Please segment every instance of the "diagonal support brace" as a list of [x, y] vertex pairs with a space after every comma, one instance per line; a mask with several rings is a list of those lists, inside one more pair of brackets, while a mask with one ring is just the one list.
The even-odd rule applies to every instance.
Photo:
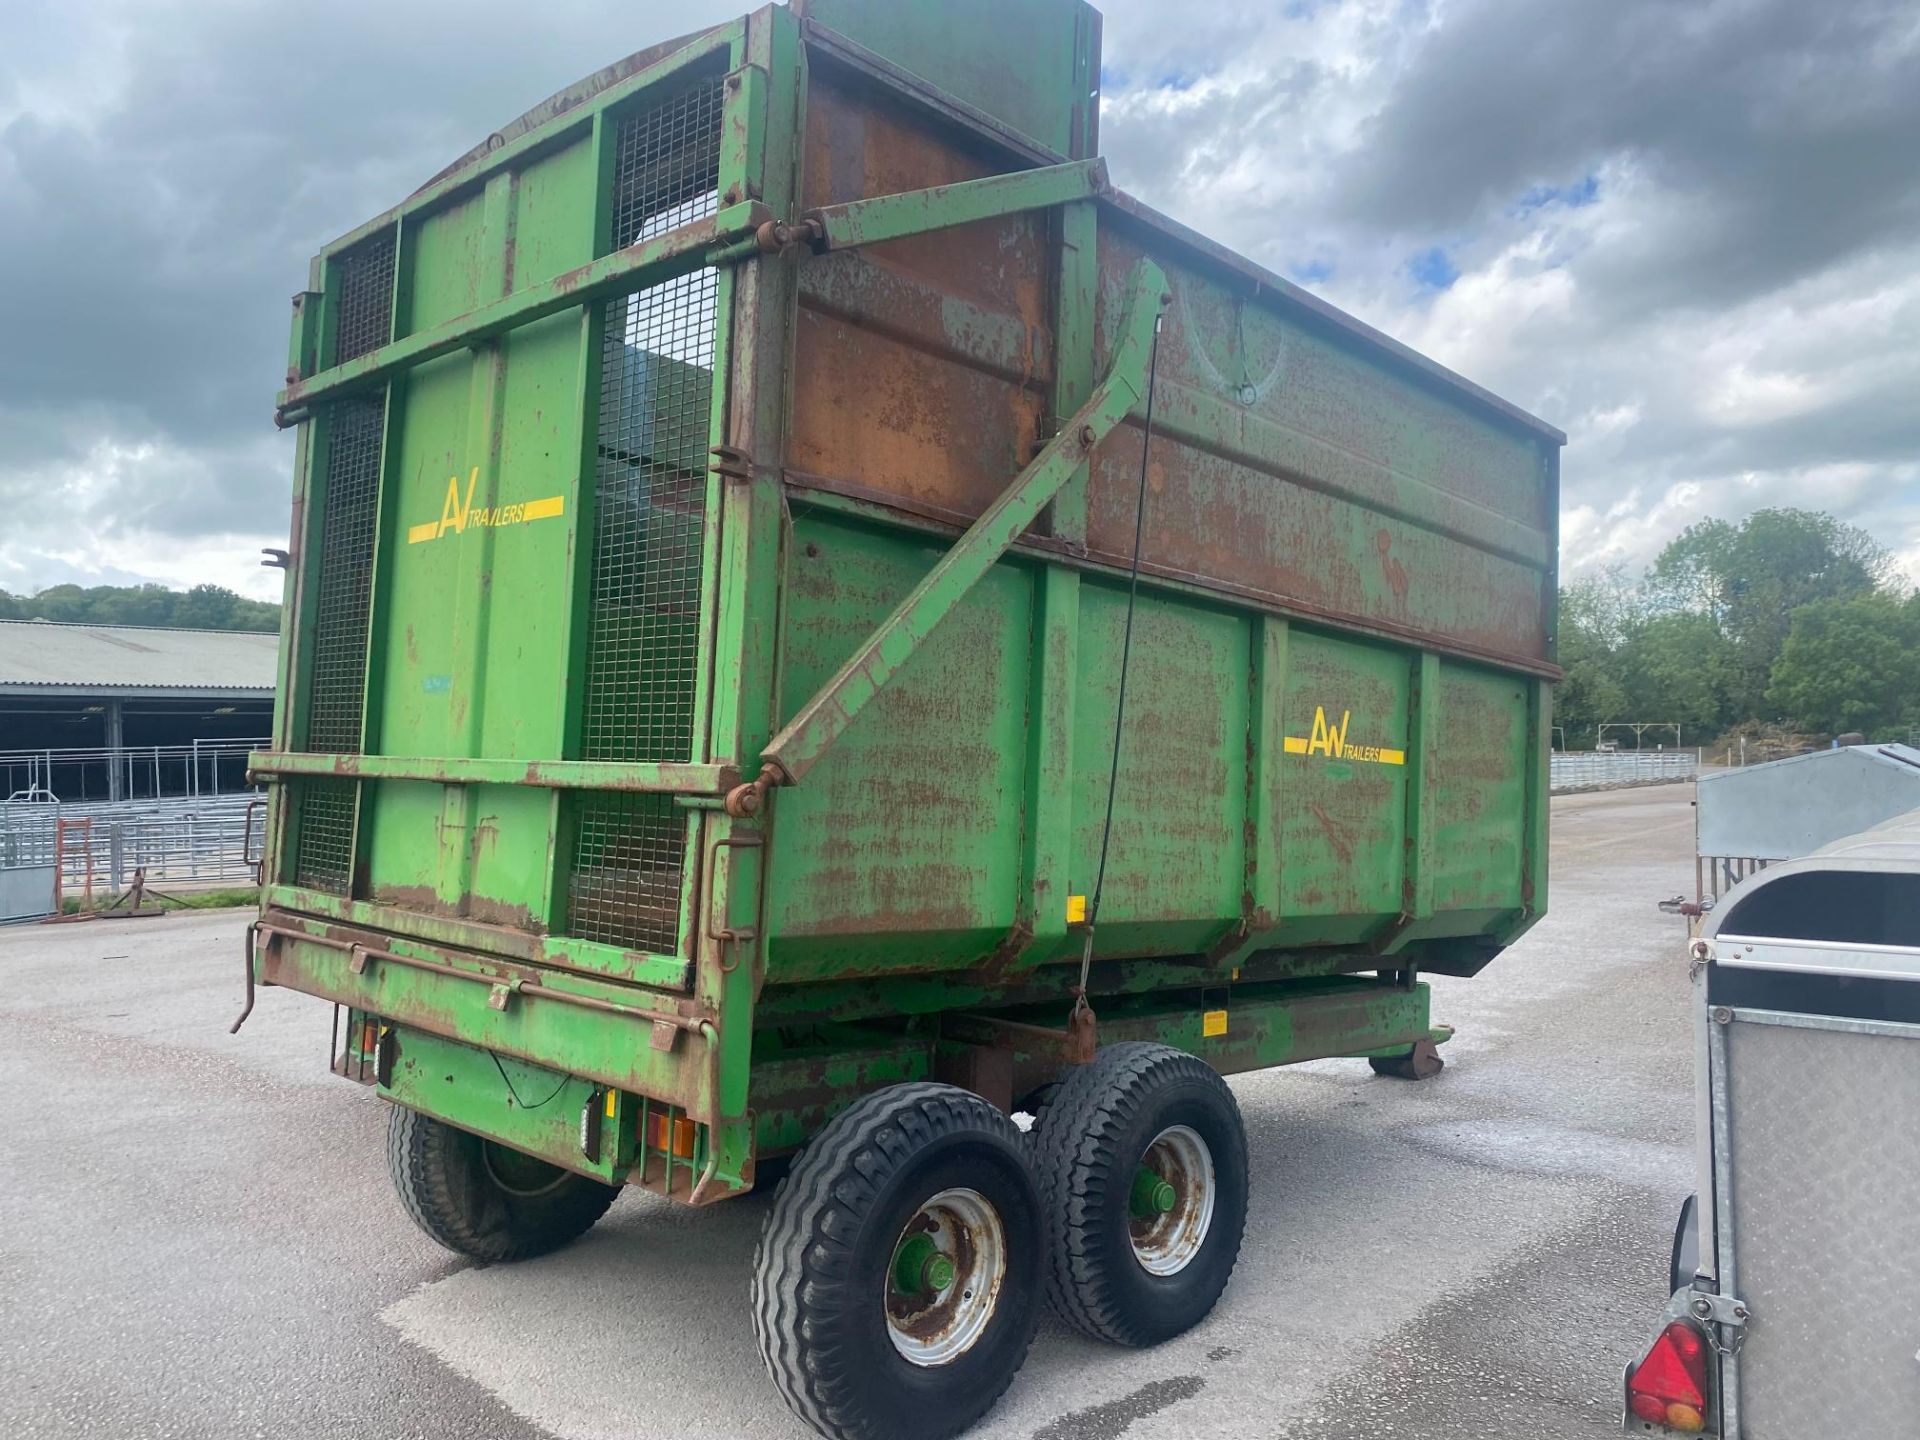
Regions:
[[1160, 267], [1143, 259], [1130, 275], [1128, 300], [1106, 377], [1035, 459], [958, 540], [881, 625], [769, 743], [761, 756], [780, 783], [797, 783], [1026, 529], [1104, 440], [1146, 396], [1149, 357], [1160, 311], [1172, 299]]
[[846, 202], [809, 211], [801, 222], [806, 237], [818, 252], [835, 251], [938, 230], [987, 219], [1091, 199], [1112, 193], [1104, 159], [1096, 158]]

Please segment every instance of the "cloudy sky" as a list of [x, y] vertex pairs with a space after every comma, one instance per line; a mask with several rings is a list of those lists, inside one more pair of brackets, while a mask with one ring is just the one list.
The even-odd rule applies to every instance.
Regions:
[[[1564, 535], [1567, 573], [1614, 562], [1636, 569], [1689, 521], [1781, 503], [1822, 507], [1865, 527], [1920, 576], [1920, 5], [1894, 0], [1107, 0], [1104, 146], [1119, 184], [1566, 429]], [[743, 0], [604, 3], [576, 0], [336, 0], [320, 8], [262, 0], [11, 0], [0, 11], [0, 584], [17, 592], [55, 583], [214, 582], [273, 598], [278, 575], [256, 569], [257, 547], [284, 541], [292, 448], [268, 418], [285, 353], [287, 302], [316, 246], [387, 206], [496, 126], [559, 87], [651, 41], [738, 13]]]

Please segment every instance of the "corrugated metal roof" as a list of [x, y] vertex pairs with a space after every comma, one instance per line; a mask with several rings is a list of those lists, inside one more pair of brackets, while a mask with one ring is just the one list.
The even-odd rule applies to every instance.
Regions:
[[0, 620], [0, 691], [49, 687], [197, 691], [253, 690], [270, 695], [276, 684], [278, 638], [276, 634]]

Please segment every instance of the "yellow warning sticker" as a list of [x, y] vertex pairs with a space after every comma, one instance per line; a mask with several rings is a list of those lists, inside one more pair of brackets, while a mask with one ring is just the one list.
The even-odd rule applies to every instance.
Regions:
[[448, 533], [463, 534], [469, 528], [498, 528], [563, 516], [565, 512], [565, 495], [555, 495], [534, 500], [493, 506], [474, 506], [473, 497], [479, 469], [474, 466], [462, 496], [457, 476], [450, 476], [441, 516], [438, 520], [413, 525], [408, 528], [408, 544], [417, 544], [438, 539]]
[[1228, 1011], [1224, 1009], [1203, 1011], [1203, 1022], [1202, 1029], [1203, 1037], [1214, 1037], [1226, 1035], [1228, 1027]]
[[1066, 912], [1066, 920], [1068, 924], [1085, 924], [1087, 912], [1087, 897], [1083, 895], [1069, 895], [1067, 899]]
[[1406, 760], [1402, 749], [1353, 743], [1348, 737], [1352, 711], [1344, 710], [1337, 725], [1328, 720], [1324, 707], [1316, 706], [1311, 734], [1305, 737], [1291, 736], [1284, 737], [1284, 752], [1293, 755], [1323, 756], [1328, 758], [1403, 766]]

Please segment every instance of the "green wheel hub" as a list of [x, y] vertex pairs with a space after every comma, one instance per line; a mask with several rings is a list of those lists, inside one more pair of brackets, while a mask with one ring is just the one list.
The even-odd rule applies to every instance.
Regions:
[[939, 1250], [931, 1235], [920, 1233], [907, 1236], [896, 1249], [892, 1269], [892, 1280], [895, 1290], [903, 1294], [936, 1294], [951, 1287], [956, 1277], [956, 1270], [952, 1258]]
[[1149, 1220], [1173, 1212], [1178, 1200], [1177, 1193], [1173, 1184], [1143, 1164], [1136, 1171], [1130, 1195], [1130, 1213], [1134, 1220]]
[[1129, 1197], [1128, 1232], [1136, 1259], [1150, 1274], [1163, 1276], [1178, 1273], [1198, 1256], [1211, 1225], [1216, 1199], [1216, 1174], [1210, 1149], [1198, 1131], [1187, 1125], [1172, 1125], [1161, 1131], [1147, 1148], [1138, 1165]]

